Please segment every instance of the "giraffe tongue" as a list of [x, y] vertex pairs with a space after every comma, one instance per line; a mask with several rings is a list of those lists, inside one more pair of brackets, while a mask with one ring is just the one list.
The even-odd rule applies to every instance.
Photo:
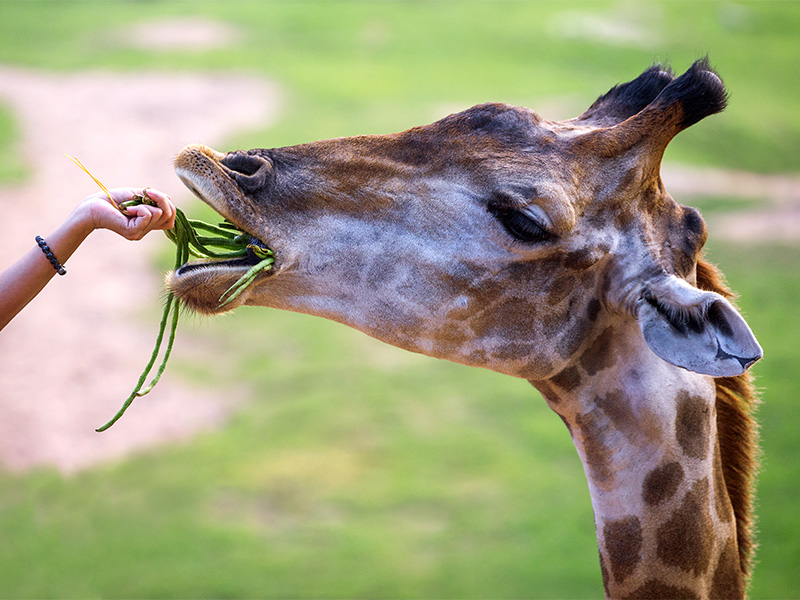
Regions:
[[256, 237], [251, 235], [250, 239], [246, 247], [247, 251], [246, 257], [249, 264], [254, 265], [273, 255], [272, 251], [266, 244]]
[[262, 241], [254, 236], [251, 235], [250, 240], [247, 245], [248, 255], [251, 253], [262, 259], [269, 255], [273, 254], [272, 253], [271, 249]]

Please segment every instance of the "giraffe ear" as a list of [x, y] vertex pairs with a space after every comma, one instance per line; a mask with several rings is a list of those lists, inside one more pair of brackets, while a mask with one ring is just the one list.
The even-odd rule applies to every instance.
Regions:
[[638, 319], [645, 341], [653, 352], [665, 361], [688, 370], [717, 377], [723, 377], [740, 375], [763, 356], [763, 352], [751, 330], [741, 315], [723, 296], [712, 292], [698, 290], [675, 276], [645, 290], [638, 304]]

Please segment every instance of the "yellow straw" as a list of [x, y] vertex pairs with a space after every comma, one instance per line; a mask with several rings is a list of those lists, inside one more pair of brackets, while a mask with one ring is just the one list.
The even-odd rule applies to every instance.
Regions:
[[88, 175], [89, 175], [107, 196], [112, 205], [116, 208], [120, 210], [120, 207], [111, 195], [109, 191], [104, 184], [95, 177], [83, 164], [80, 160], [67, 154], [65, 155], [71, 160]]

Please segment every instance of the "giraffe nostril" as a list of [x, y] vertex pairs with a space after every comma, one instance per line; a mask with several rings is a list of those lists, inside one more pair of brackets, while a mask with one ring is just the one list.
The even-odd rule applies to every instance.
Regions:
[[220, 162], [228, 171], [231, 176], [243, 190], [253, 192], [264, 187], [270, 182], [273, 172], [271, 160], [259, 155], [236, 152], [227, 155]]

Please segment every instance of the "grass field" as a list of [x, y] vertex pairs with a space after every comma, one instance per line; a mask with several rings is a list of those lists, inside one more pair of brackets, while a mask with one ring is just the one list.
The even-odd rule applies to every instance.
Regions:
[[[358, 597], [367, 598], [582, 598], [602, 596], [591, 509], [582, 470], [564, 427], [527, 382], [396, 351], [346, 328], [318, 319], [263, 309], [242, 309], [226, 319], [186, 321], [170, 371], [198, 383], [248, 395], [244, 408], [220, 431], [66, 478], [47, 468], [20, 475], [0, 474], [0, 598], [122, 598]], [[596, 2], [299, 3], [41, 2], [0, 2], [0, 63], [59, 70], [107, 69], [209, 70], [255, 72], [279, 81], [291, 97], [279, 122], [269, 130], [258, 125], [230, 140], [230, 147], [275, 146], [334, 136], [400, 130], [477, 102], [497, 100], [566, 112], [552, 117], [575, 116], [603, 91], [662, 59], [681, 70], [708, 51], [732, 92], [729, 110], [676, 138], [666, 160], [765, 172], [797, 171], [800, 146], [798, 106], [800, 2], [695, 2], [654, 3]], [[796, 374], [800, 326], [793, 316], [800, 293], [800, 246], [739, 246], [711, 241], [708, 255], [723, 268], [767, 356], [754, 370], [764, 391], [760, 417], [764, 455], [758, 504], [761, 549], [751, 591], [753, 598], [800, 598], [800, 447], [795, 430], [800, 383]], [[245, 33], [240, 45], [206, 52], [132, 50], [116, 43], [115, 33], [126, 24], [187, 15], [189, 11], [240, 26]], [[20, 180], [26, 171], [14, 152], [15, 126], [12, 116], [0, 110], [0, 181]], [[190, 363], [179, 346], [188, 337], [197, 348]]]

